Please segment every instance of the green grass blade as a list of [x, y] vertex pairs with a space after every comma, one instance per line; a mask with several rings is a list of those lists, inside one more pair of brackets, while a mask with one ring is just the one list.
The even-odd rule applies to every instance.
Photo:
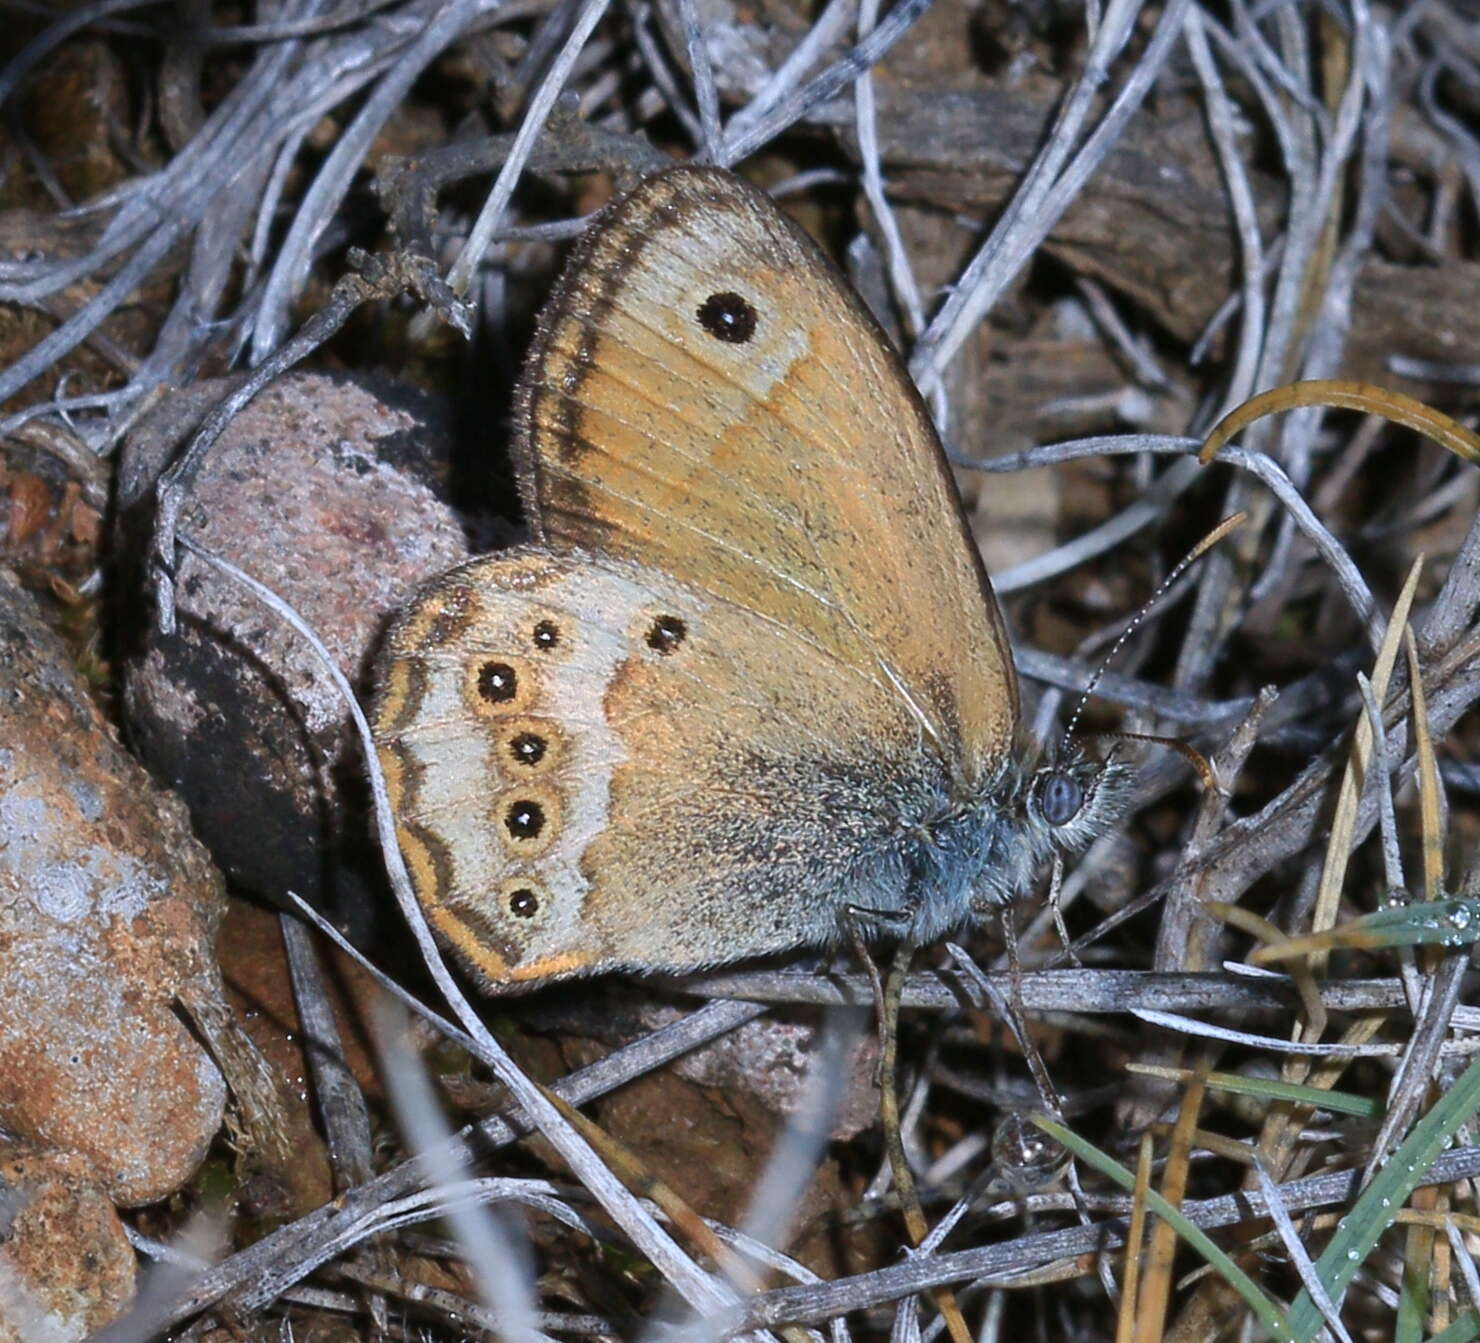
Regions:
[[[1420, 1274], [1416, 1266], [1406, 1262], [1403, 1271], [1394, 1328], [1393, 1343], [1421, 1343], [1424, 1337], [1423, 1324], [1429, 1305], [1427, 1273]], [[1430, 1267], [1426, 1260], [1424, 1268]]]
[[1453, 1324], [1431, 1338], [1430, 1343], [1466, 1343], [1480, 1336], [1480, 1316], [1472, 1310], [1465, 1310]]
[[[1147, 1190], [1147, 1207], [1167, 1223], [1238, 1293], [1270, 1335], [1279, 1340], [1291, 1340], [1294, 1336], [1279, 1306], [1213, 1241], [1156, 1191]], [[1035, 1116], [1033, 1123], [1060, 1142], [1076, 1156], [1130, 1193], [1134, 1191], [1135, 1177], [1130, 1170], [1065, 1127], [1043, 1116]]]
[[1343, 924], [1334, 930], [1337, 945], [1354, 945], [1371, 948], [1422, 945], [1439, 945], [1456, 948], [1474, 943], [1480, 936], [1480, 900], [1454, 898], [1434, 901], [1417, 901], [1380, 910]]
[[1385, 1110], [1381, 1102], [1354, 1094], [1286, 1082], [1276, 1079], [1246, 1076], [1221, 1072], [1208, 1073], [1205, 1084], [1211, 1089], [1252, 1096], [1267, 1100], [1285, 1102], [1366, 1119], [1380, 1119]]
[[[1339, 1224], [1315, 1266], [1332, 1300], [1339, 1303], [1352, 1278], [1458, 1128], [1480, 1108], [1480, 1058], [1476, 1059], [1425, 1115], [1383, 1165]], [[1291, 1308], [1289, 1324], [1300, 1343], [1313, 1339], [1323, 1320], [1309, 1294], [1302, 1290]]]

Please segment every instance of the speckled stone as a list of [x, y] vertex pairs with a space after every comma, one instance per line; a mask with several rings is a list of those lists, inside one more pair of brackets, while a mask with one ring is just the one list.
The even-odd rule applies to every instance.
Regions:
[[[199, 835], [234, 882], [274, 900], [287, 888], [315, 902], [337, 892], [339, 914], [380, 881], [360, 882], [353, 864], [375, 861], [365, 824], [362, 765], [342, 697], [297, 633], [247, 593], [191, 555], [182, 555], [177, 575], [178, 630], [168, 638], [155, 629], [146, 560], [153, 525], [155, 482], [231, 384], [223, 379], [171, 397], [125, 443], [120, 479], [120, 553], [125, 585], [137, 606], [125, 655], [125, 707], [133, 740], [154, 774], [186, 799]], [[389, 616], [421, 582], [469, 557], [465, 530], [444, 498], [450, 442], [445, 412], [428, 398], [390, 385], [303, 373], [280, 377], [237, 414], [208, 456], [181, 516], [181, 530], [279, 595], [309, 623], [352, 684], [362, 684]]]
[[188, 979], [196, 995], [221, 993], [211, 943], [225, 902], [220, 876], [190, 832], [185, 812], [122, 748], [87, 693], [63, 644], [43, 624], [32, 601], [9, 572], [0, 568], [0, 1126], [24, 1140], [81, 1155], [96, 1183], [120, 1206], [155, 1201], [177, 1188], [196, 1168], [221, 1121], [226, 1090], [218, 1070], [176, 1014], [175, 995]]
[[25, 1343], [44, 1339], [52, 1343], [80, 1340], [119, 1316], [133, 1300], [136, 1258], [116, 1213], [104, 1192], [91, 1181], [87, 1160], [76, 1153], [45, 1152], [20, 1144], [0, 1144], [0, 1343]]

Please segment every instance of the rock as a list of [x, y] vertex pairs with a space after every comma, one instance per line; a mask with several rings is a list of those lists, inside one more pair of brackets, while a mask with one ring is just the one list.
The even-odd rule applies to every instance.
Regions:
[[175, 999], [186, 983], [195, 997], [222, 993], [210, 945], [225, 902], [219, 875], [192, 834], [179, 800], [153, 787], [143, 769], [123, 750], [89, 697], [62, 642], [43, 624], [32, 601], [8, 571], [0, 569], [0, 1126], [25, 1140], [82, 1154], [94, 1178], [116, 1204], [153, 1202], [177, 1188], [196, 1168], [221, 1121], [226, 1091], [219, 1072], [174, 1011]]
[[[699, 1215], [735, 1225], [743, 1220], [784, 1135], [795, 1124], [809, 1133], [825, 1124], [829, 1143], [845, 1142], [876, 1121], [880, 1096], [874, 1078], [877, 1039], [867, 1010], [854, 1012], [851, 1037], [835, 1057], [836, 1070], [819, 1074], [828, 1026], [844, 1026], [805, 1009], [793, 1016], [768, 1015], [749, 1022], [661, 1068], [633, 1079], [593, 1103], [592, 1118], [650, 1175], [672, 1187]], [[654, 1001], [653, 986], [607, 979], [561, 984], [528, 998], [504, 1000], [500, 1037], [529, 1075], [550, 1078], [582, 1067], [686, 1015], [690, 1008]], [[807, 1267], [827, 1278], [845, 1271], [850, 1251], [824, 1215], [854, 1202], [853, 1172], [825, 1145], [815, 1166], [786, 1191], [799, 1239], [787, 1243]], [[503, 1092], [447, 1066], [438, 1069], [438, 1084], [453, 1103], [477, 1114], [499, 1105]], [[540, 1139], [532, 1147], [545, 1160], [559, 1161]]]
[[[137, 747], [155, 774], [187, 800], [197, 832], [232, 879], [272, 900], [289, 888], [316, 903], [337, 892], [336, 914], [367, 904], [353, 865], [370, 855], [361, 762], [342, 698], [298, 634], [246, 592], [192, 556], [182, 554], [177, 575], [178, 632], [166, 638], [155, 629], [145, 563], [153, 525], [155, 481], [231, 384], [220, 380], [175, 396], [141, 424], [125, 445], [120, 482], [124, 579], [140, 607], [129, 623], [138, 638], [125, 652], [125, 709]], [[433, 402], [412, 393], [313, 374], [288, 374], [264, 390], [232, 421], [207, 458], [181, 517], [183, 531], [284, 598], [313, 628], [352, 683], [363, 680], [386, 618], [421, 582], [468, 557], [465, 531], [443, 499], [450, 436]]]
[[[831, 1141], [847, 1141], [876, 1122], [879, 1110], [879, 1093], [874, 1075], [877, 1062], [877, 1038], [868, 1019], [861, 1022], [838, 1061], [838, 1069], [821, 1098], [811, 1095], [813, 1070], [819, 1066], [822, 1032], [815, 1023], [764, 1015], [675, 1060], [674, 1072], [702, 1086], [749, 1092], [776, 1117], [787, 1121], [808, 1105], [822, 1103]], [[659, 1003], [643, 1010], [643, 1018], [654, 1029], [680, 1019], [685, 1013]]]
[[77, 1154], [38, 1151], [23, 1144], [0, 1144], [0, 1343], [51, 1343], [84, 1338], [120, 1315], [132, 1301], [136, 1258], [117, 1215], [104, 1192], [90, 1181], [86, 1160]]

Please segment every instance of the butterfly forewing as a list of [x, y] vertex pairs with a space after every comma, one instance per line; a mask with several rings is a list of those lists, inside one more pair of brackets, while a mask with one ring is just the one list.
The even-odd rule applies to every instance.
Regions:
[[817, 248], [763, 194], [719, 170], [683, 167], [650, 178], [603, 217], [573, 260], [547, 312], [525, 377], [520, 448], [523, 485], [539, 538], [554, 548], [575, 546], [648, 565], [773, 624], [779, 653], [796, 643], [852, 669], [873, 684], [867, 711], [889, 718], [901, 700], [917, 723], [921, 744], [970, 785], [1001, 763], [1016, 730], [1016, 688], [1007, 638], [933, 428], [913, 385], [871, 318]]

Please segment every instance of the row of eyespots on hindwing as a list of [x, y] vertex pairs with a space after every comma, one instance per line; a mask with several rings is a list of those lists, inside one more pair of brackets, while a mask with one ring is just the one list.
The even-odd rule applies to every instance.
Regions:
[[[463, 699], [473, 713], [490, 727], [500, 759], [499, 778], [514, 780], [493, 799], [488, 821], [514, 867], [538, 858], [559, 837], [563, 797], [550, 778], [566, 755], [567, 740], [556, 722], [547, 716], [533, 716], [529, 711], [539, 699], [543, 665], [563, 659], [572, 651], [560, 618], [543, 614], [525, 622], [517, 643], [525, 652], [470, 658], [464, 672]], [[496, 905], [518, 919], [532, 919], [540, 913], [544, 900], [543, 886], [531, 877], [520, 875], [501, 882]]]
[[[539, 615], [526, 622], [517, 642], [528, 652], [471, 659], [464, 672], [464, 700], [478, 717], [491, 725], [514, 784], [493, 801], [490, 818], [508, 856], [517, 863], [531, 861], [545, 852], [561, 832], [563, 796], [547, 776], [558, 768], [567, 746], [558, 724], [549, 717], [529, 714], [539, 698], [542, 665], [566, 657], [573, 651], [568, 628], [558, 615]], [[689, 635], [685, 620], [665, 611], [650, 615], [634, 633], [651, 653], [666, 658], [677, 652]], [[532, 919], [542, 910], [542, 890], [536, 881], [520, 877], [505, 883], [499, 903], [517, 918]]]

